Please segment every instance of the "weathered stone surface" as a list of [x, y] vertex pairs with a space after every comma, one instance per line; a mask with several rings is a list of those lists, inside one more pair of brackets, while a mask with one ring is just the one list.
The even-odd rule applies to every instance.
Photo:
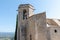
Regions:
[[53, 27], [48, 27], [49, 32], [48, 30], [50, 37], [49, 35], [50, 39], [51, 40], [60, 40], [60, 27], [54, 26], [55, 27], [51, 26]]
[[46, 26], [46, 16], [44, 11], [43, 13], [42, 13], [35, 15], [34, 15], [28, 19], [29, 23], [28, 29], [27, 33], [28, 31], [27, 36], [28, 34], [28, 39], [26, 40], [29, 40], [31, 34], [32, 36], [32, 40], [47, 40], [47, 38], [46, 33], [47, 35]]
[[[46, 19], [46, 12], [44, 12], [37, 14], [34, 15], [33, 13], [34, 9], [32, 5], [28, 4], [21, 4], [18, 8], [18, 23], [17, 36], [17, 40], [59, 40], [60, 38], [60, 26], [57, 24], [58, 22], [59, 21], [55, 22], [56, 20], [55, 21], [51, 19]], [[26, 10], [26, 12], [23, 12], [23, 10]], [[48, 23], [49, 27], [47, 25]], [[23, 19], [23, 17], [24, 17], [24, 18]]]

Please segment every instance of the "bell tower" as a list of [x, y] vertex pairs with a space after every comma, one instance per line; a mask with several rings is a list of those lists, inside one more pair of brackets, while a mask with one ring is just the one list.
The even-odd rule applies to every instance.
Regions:
[[32, 5], [28, 4], [21, 4], [20, 6], [19, 4], [18, 10], [18, 14], [20, 14], [20, 15], [23, 20], [28, 18], [29, 17], [33, 15], [33, 13], [34, 9]]
[[31, 15], [32, 17], [34, 9], [32, 5], [28, 4], [21, 4], [20, 6], [19, 4], [18, 11], [18, 25], [17, 36], [17, 40], [26, 40], [26, 31], [27, 23], [26, 25], [27, 21], [26, 21]]

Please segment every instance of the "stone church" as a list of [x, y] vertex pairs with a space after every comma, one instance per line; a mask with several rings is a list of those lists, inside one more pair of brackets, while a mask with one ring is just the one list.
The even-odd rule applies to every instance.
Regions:
[[58, 19], [52, 19], [46, 18], [46, 12], [45, 12], [34, 14], [34, 7], [32, 5], [28, 4], [20, 4], [18, 8], [18, 22], [17, 35], [17, 40], [60, 40], [60, 20]]

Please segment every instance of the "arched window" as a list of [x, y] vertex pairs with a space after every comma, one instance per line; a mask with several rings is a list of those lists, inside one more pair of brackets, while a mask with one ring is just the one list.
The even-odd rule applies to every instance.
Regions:
[[24, 8], [23, 13], [23, 19], [27, 19], [27, 12]]

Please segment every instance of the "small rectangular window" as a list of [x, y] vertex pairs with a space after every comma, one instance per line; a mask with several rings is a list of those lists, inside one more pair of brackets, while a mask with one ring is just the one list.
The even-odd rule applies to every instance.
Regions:
[[32, 35], [30, 35], [30, 40], [32, 40]]

